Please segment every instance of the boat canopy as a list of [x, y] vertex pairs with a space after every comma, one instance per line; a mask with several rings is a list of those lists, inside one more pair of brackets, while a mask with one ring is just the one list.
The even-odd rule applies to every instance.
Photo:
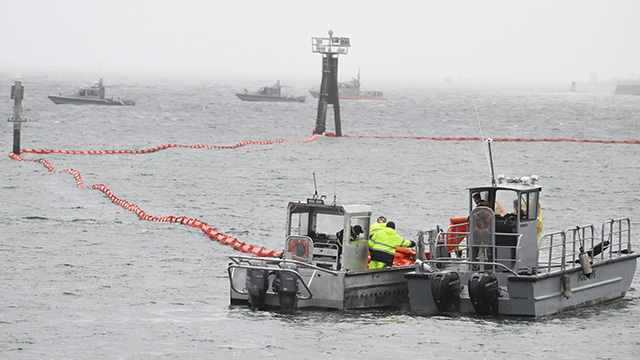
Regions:
[[76, 95], [82, 97], [94, 98], [101, 99], [105, 99], [105, 88], [102, 83], [102, 78], [97, 82], [96, 82], [90, 86], [83, 87], [76, 91]]
[[[368, 241], [371, 211], [371, 207], [366, 205], [331, 205], [325, 204], [323, 199], [307, 199], [307, 203], [290, 202], [288, 206], [286, 230], [285, 251], [285, 258], [308, 261], [315, 265], [336, 270], [359, 270], [367, 268], [368, 254]], [[357, 225], [362, 229], [362, 233], [351, 236], [352, 231]]]
[[[519, 245], [518, 259], [515, 258], [515, 254], [506, 254], [502, 259], [509, 259], [505, 265], [509, 268], [520, 270], [529, 269], [536, 266], [538, 255], [537, 247], [541, 229], [539, 198], [542, 187], [536, 184], [537, 176], [517, 178], [507, 178], [501, 175], [498, 179], [498, 184], [478, 187], [469, 188], [469, 219], [471, 230], [469, 237], [470, 245], [480, 247], [493, 244], [500, 249], [510, 248], [515, 249]], [[483, 232], [496, 238], [490, 240], [484, 239]], [[474, 252], [472, 259], [477, 256]]]

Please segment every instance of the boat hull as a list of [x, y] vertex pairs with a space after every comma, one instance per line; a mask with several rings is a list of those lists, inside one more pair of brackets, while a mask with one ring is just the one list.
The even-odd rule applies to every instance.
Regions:
[[[384, 308], [391, 308], [408, 309], [409, 303], [407, 281], [404, 275], [413, 270], [413, 266], [403, 266], [384, 269], [349, 271], [324, 271], [316, 267], [306, 267], [298, 262], [299, 269], [297, 271], [300, 276], [299, 281], [304, 281], [311, 293], [312, 297], [306, 298], [306, 289], [301, 285], [299, 294], [304, 295], [298, 298], [296, 309], [321, 309], [338, 310]], [[229, 279], [231, 283], [230, 298], [232, 305], [249, 305], [249, 296], [246, 291], [246, 283], [247, 269], [240, 267], [235, 267], [229, 270]], [[264, 309], [281, 309], [280, 296], [271, 289], [266, 293]], [[273, 284], [273, 274], [269, 280], [269, 284]], [[276, 267], [269, 267], [270, 271]]]
[[243, 101], [264, 102], [304, 102], [305, 100], [304, 96], [297, 97], [275, 96], [271, 95], [253, 94], [239, 93], [235, 95]]
[[[360, 94], [362, 95], [355, 96], [339, 95], [339, 99], [350, 100], [384, 100], [384, 98], [383, 97], [375, 96], [368, 96], [365, 94]], [[319, 91], [315, 90], [309, 90], [309, 93], [315, 98], [319, 98]]]
[[[593, 264], [593, 275], [589, 277], [585, 276], [580, 268], [574, 268], [567, 271], [559, 271], [538, 275], [530, 275], [520, 276], [507, 273], [496, 273], [500, 289], [500, 296], [498, 300], [498, 315], [539, 317], [577, 308], [603, 303], [623, 297], [629, 289], [636, 270], [638, 254], [630, 254], [624, 256]], [[430, 315], [440, 313], [436, 304], [431, 288], [431, 283], [438, 272], [414, 271], [406, 275], [408, 282], [410, 310]], [[459, 273], [461, 286], [459, 313], [476, 314], [469, 292], [468, 282], [475, 272], [467, 271], [470, 265], [460, 265], [455, 269], [449, 270]], [[568, 276], [571, 289], [571, 296], [567, 298], [563, 294], [563, 275]]]
[[134, 101], [129, 100], [113, 99], [108, 99], [88, 98], [72, 96], [63, 96], [49, 95], [48, 98], [54, 103], [58, 105], [62, 104], [85, 105], [98, 105], [121, 106], [128, 106], [135, 105]]

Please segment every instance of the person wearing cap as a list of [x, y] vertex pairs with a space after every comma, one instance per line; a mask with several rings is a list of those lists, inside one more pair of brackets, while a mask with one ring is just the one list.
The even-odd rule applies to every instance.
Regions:
[[371, 258], [369, 269], [383, 268], [392, 266], [396, 251], [396, 247], [414, 247], [416, 242], [404, 239], [399, 235], [395, 229], [395, 222], [389, 221], [384, 229], [377, 231], [369, 241], [369, 246]]
[[[356, 225], [351, 228], [350, 240], [352, 241], [356, 241], [358, 239], [358, 235], [362, 234], [364, 232], [363, 228], [359, 225]], [[344, 229], [336, 233], [336, 238], [337, 236], [336, 242], [340, 249], [341, 247], [342, 249], [342, 245]]]
[[380, 216], [376, 219], [378, 220], [370, 226], [369, 238], [371, 239], [374, 234], [378, 231], [383, 229], [386, 228], [387, 224], [387, 220], [385, 216]]

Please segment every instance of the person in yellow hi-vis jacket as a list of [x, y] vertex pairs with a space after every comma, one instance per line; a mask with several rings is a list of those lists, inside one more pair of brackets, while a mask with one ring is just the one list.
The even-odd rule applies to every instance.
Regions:
[[539, 244], [539, 239], [541, 235], [543, 227], [543, 223], [541, 217], [541, 211], [540, 206], [541, 208], [540, 202], [538, 202], [538, 207], [537, 226], [537, 234], [538, 242]]
[[380, 216], [376, 219], [378, 220], [370, 226], [369, 237], [370, 238], [378, 231], [383, 229], [386, 228], [387, 224], [387, 220], [385, 216]]
[[405, 240], [399, 235], [395, 229], [395, 222], [389, 221], [384, 229], [375, 232], [374, 236], [369, 241], [369, 246], [371, 258], [369, 269], [389, 267], [393, 266], [393, 261], [396, 251], [396, 247], [415, 247], [415, 241]]

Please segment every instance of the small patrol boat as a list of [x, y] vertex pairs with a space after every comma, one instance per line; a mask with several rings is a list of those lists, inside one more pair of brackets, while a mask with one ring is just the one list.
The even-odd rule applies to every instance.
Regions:
[[299, 96], [283, 95], [281, 91], [282, 87], [279, 80], [272, 86], [266, 86], [262, 87], [257, 91], [252, 93], [245, 89], [243, 93], [236, 93], [236, 96], [243, 101], [275, 102], [303, 102], [307, 99], [303, 96]]
[[108, 97], [105, 96], [105, 88], [101, 79], [97, 82], [96, 82], [90, 86], [82, 87], [73, 94], [63, 95], [62, 94], [56, 95], [49, 95], [48, 98], [56, 104], [94, 105], [134, 106], [136, 101], [130, 100], [126, 100], [118, 98]]
[[538, 317], [557, 313], [567, 310], [606, 302], [622, 298], [630, 288], [636, 269], [638, 253], [632, 251], [630, 222], [628, 218], [608, 219], [598, 228], [591, 224], [577, 226], [569, 229], [541, 234], [541, 226], [539, 198], [542, 187], [537, 184], [538, 177], [507, 178], [502, 174], [491, 185], [468, 188], [469, 217], [453, 218], [446, 232], [437, 227], [426, 232], [427, 241], [421, 240], [417, 248], [426, 247], [429, 251], [429, 256], [422, 256], [419, 250], [414, 270], [406, 274], [409, 291], [410, 309], [424, 314], [457, 313]]
[[[386, 307], [391, 308], [408, 308], [408, 290], [405, 274], [414, 270], [413, 264], [380, 269], [368, 269], [368, 245], [371, 208], [366, 205], [347, 205], [325, 204], [323, 198], [315, 196], [304, 202], [289, 202], [287, 212], [284, 253], [282, 258], [263, 258], [251, 256], [230, 256], [231, 262], [228, 267], [231, 305], [248, 305], [253, 309], [271, 309], [288, 311], [298, 309], [361, 309]], [[356, 236], [349, 235], [358, 224], [364, 232]]]
[[[350, 81], [339, 82], [338, 87], [339, 99], [350, 100], [384, 100], [382, 91], [370, 90], [360, 90], [361, 85], [360, 80], [360, 72], [358, 72], [358, 76]], [[320, 91], [312, 89], [308, 92], [315, 98], [319, 98]]]

